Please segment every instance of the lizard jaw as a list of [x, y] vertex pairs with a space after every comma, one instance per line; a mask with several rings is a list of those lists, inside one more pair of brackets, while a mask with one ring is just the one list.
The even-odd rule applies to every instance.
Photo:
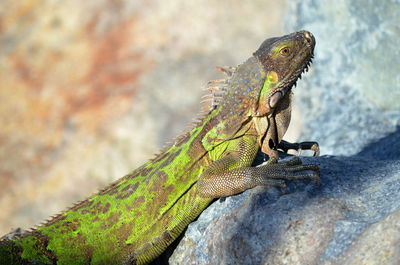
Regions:
[[312, 54], [311, 56], [304, 64], [302, 68], [301, 69], [293, 74], [296, 77], [280, 86], [272, 92], [269, 98], [268, 103], [270, 108], [274, 108], [281, 98], [283, 98], [292, 88], [296, 86], [298, 79], [301, 79], [301, 77], [304, 72], [308, 72], [308, 70], [312, 62], [313, 56]]

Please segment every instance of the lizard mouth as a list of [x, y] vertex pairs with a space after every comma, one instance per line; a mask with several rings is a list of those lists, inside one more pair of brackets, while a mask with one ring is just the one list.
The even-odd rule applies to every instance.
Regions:
[[299, 68], [290, 74], [291, 78], [285, 81], [278, 87], [273, 91], [271, 93], [268, 103], [270, 108], [274, 108], [281, 98], [282, 98], [294, 87], [296, 87], [297, 83], [297, 81], [302, 78], [301, 77], [304, 72], [308, 72], [310, 65], [312, 64], [313, 54], [312, 54], [302, 63], [302, 67]]

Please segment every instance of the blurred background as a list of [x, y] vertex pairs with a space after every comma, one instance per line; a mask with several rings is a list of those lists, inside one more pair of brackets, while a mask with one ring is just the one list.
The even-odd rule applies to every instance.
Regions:
[[252, 55], [264, 39], [302, 29], [310, 30], [316, 37], [317, 43], [315, 63], [311, 70], [298, 84], [294, 91], [296, 99], [292, 121], [286, 140], [321, 140], [322, 154], [354, 154], [371, 141], [394, 131], [399, 124], [400, 94], [400, 70], [398, 65], [400, 22], [398, 1], [293, 1], [271, 0], [247, 1], [231, 0], [219, 1], [93, 0], [89, 1], [33, 0], [22, 1], [0, 0], [0, 236], [19, 227], [26, 229], [93, 193], [98, 189], [130, 172], [150, 158], [169, 140], [173, 140], [201, 109], [200, 99], [207, 81], [223, 77], [215, 70], [215, 66], [239, 64]]

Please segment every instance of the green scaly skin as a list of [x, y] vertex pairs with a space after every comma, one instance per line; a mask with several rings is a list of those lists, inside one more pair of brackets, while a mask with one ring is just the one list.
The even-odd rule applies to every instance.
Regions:
[[[21, 236], [10, 239], [3, 239], [0, 243], [0, 264], [146, 264], [159, 256], [206, 207], [216, 198], [236, 194], [259, 185], [270, 185], [284, 187], [286, 180], [309, 179], [319, 182], [319, 168], [315, 165], [303, 165], [297, 157], [285, 163], [277, 163], [278, 154], [276, 149], [312, 149], [318, 151], [318, 145], [313, 142], [290, 144], [281, 140], [290, 122], [290, 106], [291, 88], [303, 71], [307, 69], [312, 57], [315, 41], [311, 33], [303, 31], [280, 37], [267, 39], [249, 59], [237, 67], [219, 68], [228, 75], [228, 79], [211, 82], [214, 86], [209, 88], [214, 94], [223, 93], [213, 99], [220, 102], [213, 105], [207, 115], [194, 128], [168, 149], [141, 167], [89, 198], [81, 202], [34, 230], [26, 232]], [[270, 156], [268, 163], [259, 167], [250, 167], [259, 149]]]

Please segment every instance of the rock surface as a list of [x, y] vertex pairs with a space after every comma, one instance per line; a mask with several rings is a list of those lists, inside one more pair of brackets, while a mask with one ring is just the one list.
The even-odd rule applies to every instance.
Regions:
[[323, 156], [316, 158], [304, 158], [302, 162], [319, 164], [321, 168], [322, 187], [305, 182], [290, 183], [288, 194], [280, 194], [276, 188], [260, 188], [213, 203], [189, 228], [170, 259], [170, 264], [374, 264], [400, 264], [400, 146], [400, 65], [397, 61], [399, 54], [398, 43], [400, 34], [399, 21], [400, 3], [396, 1], [369, 1], [370, 5], [360, 1], [326, 1], [290, 1], [286, 22], [288, 32], [306, 28], [315, 35], [317, 43], [313, 68], [295, 89], [295, 98], [300, 106], [303, 132], [299, 140], [318, 140]]
[[[321, 168], [321, 187], [305, 182], [289, 183], [288, 194], [280, 194], [277, 189], [271, 188], [267, 191], [262, 187], [214, 203], [200, 216], [198, 220], [190, 225], [185, 236], [176, 249], [170, 260], [170, 264], [397, 264], [400, 251], [399, 214], [400, 210], [400, 160], [375, 160], [371, 157], [351, 156], [324, 156], [317, 158], [303, 158], [304, 163], [317, 163]], [[370, 246], [374, 246], [374, 252], [368, 253]], [[380, 257], [387, 263], [378, 263]], [[396, 134], [400, 136], [400, 128]], [[360, 258], [360, 263], [356, 262]]]

